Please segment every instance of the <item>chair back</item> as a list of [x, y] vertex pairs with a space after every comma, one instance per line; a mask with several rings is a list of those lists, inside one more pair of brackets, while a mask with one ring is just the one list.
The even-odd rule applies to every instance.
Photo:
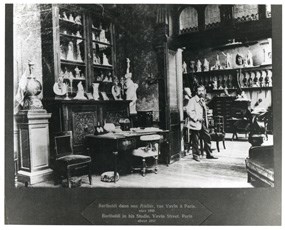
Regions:
[[55, 145], [56, 159], [57, 159], [64, 156], [68, 155], [72, 155], [73, 153], [72, 135], [72, 131], [64, 131], [66, 132], [61, 132], [56, 134], [55, 137]]
[[223, 116], [214, 116], [214, 129], [216, 133], [224, 133], [224, 120]]

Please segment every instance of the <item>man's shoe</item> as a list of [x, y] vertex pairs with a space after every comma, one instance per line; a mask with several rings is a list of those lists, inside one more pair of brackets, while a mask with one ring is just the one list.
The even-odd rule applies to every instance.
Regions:
[[219, 158], [212, 156], [214, 155], [207, 155], [206, 158], [209, 159], [217, 159]]
[[200, 162], [199, 155], [193, 155], [193, 159], [198, 162]]

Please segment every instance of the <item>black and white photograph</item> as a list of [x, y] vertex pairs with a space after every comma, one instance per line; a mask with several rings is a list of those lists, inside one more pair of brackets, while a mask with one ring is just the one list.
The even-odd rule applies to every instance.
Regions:
[[[158, 3], [93, 3], [24, 3], [6, 4], [5, 89], [6, 138], [5, 143], [5, 224], [44, 224], [171, 225], [281, 225], [281, 134], [282, 74], [281, 5], [251, 4], [200, 4], [196, 2], [168, 4]], [[37, 215], [36, 202], [44, 213]], [[229, 219], [223, 217], [229, 212]]]

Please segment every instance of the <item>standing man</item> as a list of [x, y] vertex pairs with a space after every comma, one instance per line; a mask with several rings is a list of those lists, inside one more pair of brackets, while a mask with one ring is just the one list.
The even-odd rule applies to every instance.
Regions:
[[201, 138], [204, 142], [204, 149], [206, 153], [206, 158], [209, 159], [217, 159], [217, 158], [211, 155], [211, 138], [208, 129], [208, 121], [205, 102], [204, 98], [206, 93], [205, 88], [203, 85], [198, 85], [197, 88], [197, 94], [189, 100], [189, 102], [186, 111], [189, 117], [189, 121], [188, 124], [191, 131], [192, 143], [193, 159], [197, 161], [200, 161], [199, 156], [200, 156], [199, 145], [199, 138]]

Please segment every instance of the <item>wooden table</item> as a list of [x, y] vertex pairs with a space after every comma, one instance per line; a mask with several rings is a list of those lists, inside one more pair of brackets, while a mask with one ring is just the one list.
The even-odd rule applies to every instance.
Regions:
[[[86, 135], [86, 143], [90, 150], [91, 154], [91, 158], [96, 161], [95, 156], [97, 154], [104, 154], [111, 151], [113, 156], [113, 161], [114, 179], [116, 175], [118, 170], [118, 161], [119, 153], [134, 149], [138, 146], [139, 142], [139, 137], [145, 135], [159, 134], [164, 136], [164, 140], [166, 140], [165, 134], [168, 134], [168, 130], [155, 129], [151, 130], [147, 130], [129, 131], [124, 131], [117, 133], [108, 133], [100, 135]], [[105, 151], [99, 151], [105, 148]], [[116, 180], [113, 181], [116, 182]]]

